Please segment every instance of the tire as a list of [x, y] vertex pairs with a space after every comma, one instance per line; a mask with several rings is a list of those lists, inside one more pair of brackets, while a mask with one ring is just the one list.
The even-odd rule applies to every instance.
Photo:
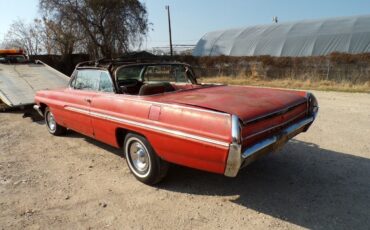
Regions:
[[157, 155], [147, 139], [145, 137], [132, 133], [128, 133], [125, 138], [124, 145], [124, 152], [127, 164], [130, 170], [137, 180], [149, 185], [153, 185], [160, 182], [166, 175], [168, 170], [168, 163], [157, 156]]
[[65, 134], [67, 130], [65, 127], [61, 126], [56, 122], [53, 114], [47, 106], [45, 109], [44, 116], [46, 125], [48, 130], [50, 134], [57, 136], [60, 136]]

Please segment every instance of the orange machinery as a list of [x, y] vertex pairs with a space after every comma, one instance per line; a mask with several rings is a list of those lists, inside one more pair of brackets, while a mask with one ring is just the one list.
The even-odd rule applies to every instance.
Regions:
[[0, 49], [0, 55], [24, 55], [26, 54], [23, 49]]

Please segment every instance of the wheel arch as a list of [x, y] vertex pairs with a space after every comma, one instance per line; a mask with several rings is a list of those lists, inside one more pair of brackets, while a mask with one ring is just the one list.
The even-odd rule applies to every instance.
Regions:
[[130, 129], [119, 127], [117, 127], [115, 133], [117, 146], [120, 148], [123, 148], [124, 142], [126, 137], [128, 133], [131, 133], [136, 134], [143, 137], [152, 145], [147, 137], [142, 133], [140, 133], [136, 131]]

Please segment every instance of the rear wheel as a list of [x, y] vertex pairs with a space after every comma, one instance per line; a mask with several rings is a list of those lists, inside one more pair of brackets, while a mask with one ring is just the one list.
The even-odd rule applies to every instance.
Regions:
[[64, 135], [65, 134], [67, 130], [65, 127], [61, 126], [56, 122], [53, 114], [48, 107], [44, 109], [46, 110], [45, 111], [44, 114], [45, 120], [49, 133], [50, 133], [56, 136]]
[[160, 158], [159, 158], [150, 144], [147, 139], [137, 134], [130, 133], [125, 137], [124, 147], [124, 151], [126, 160], [130, 170], [138, 180], [146, 184], [152, 185], [158, 183], [164, 178], [167, 173], [168, 169], [168, 163]]

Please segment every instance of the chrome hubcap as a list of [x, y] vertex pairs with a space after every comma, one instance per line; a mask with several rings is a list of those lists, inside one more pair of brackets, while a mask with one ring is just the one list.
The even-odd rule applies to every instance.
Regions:
[[145, 148], [142, 144], [136, 141], [135, 141], [130, 145], [129, 149], [129, 153], [132, 164], [137, 172], [141, 174], [145, 173], [148, 170], [149, 166], [149, 156], [146, 149]]
[[47, 115], [47, 122], [48, 126], [51, 131], [55, 131], [56, 127], [56, 123], [54, 119], [53, 115], [50, 111]]

